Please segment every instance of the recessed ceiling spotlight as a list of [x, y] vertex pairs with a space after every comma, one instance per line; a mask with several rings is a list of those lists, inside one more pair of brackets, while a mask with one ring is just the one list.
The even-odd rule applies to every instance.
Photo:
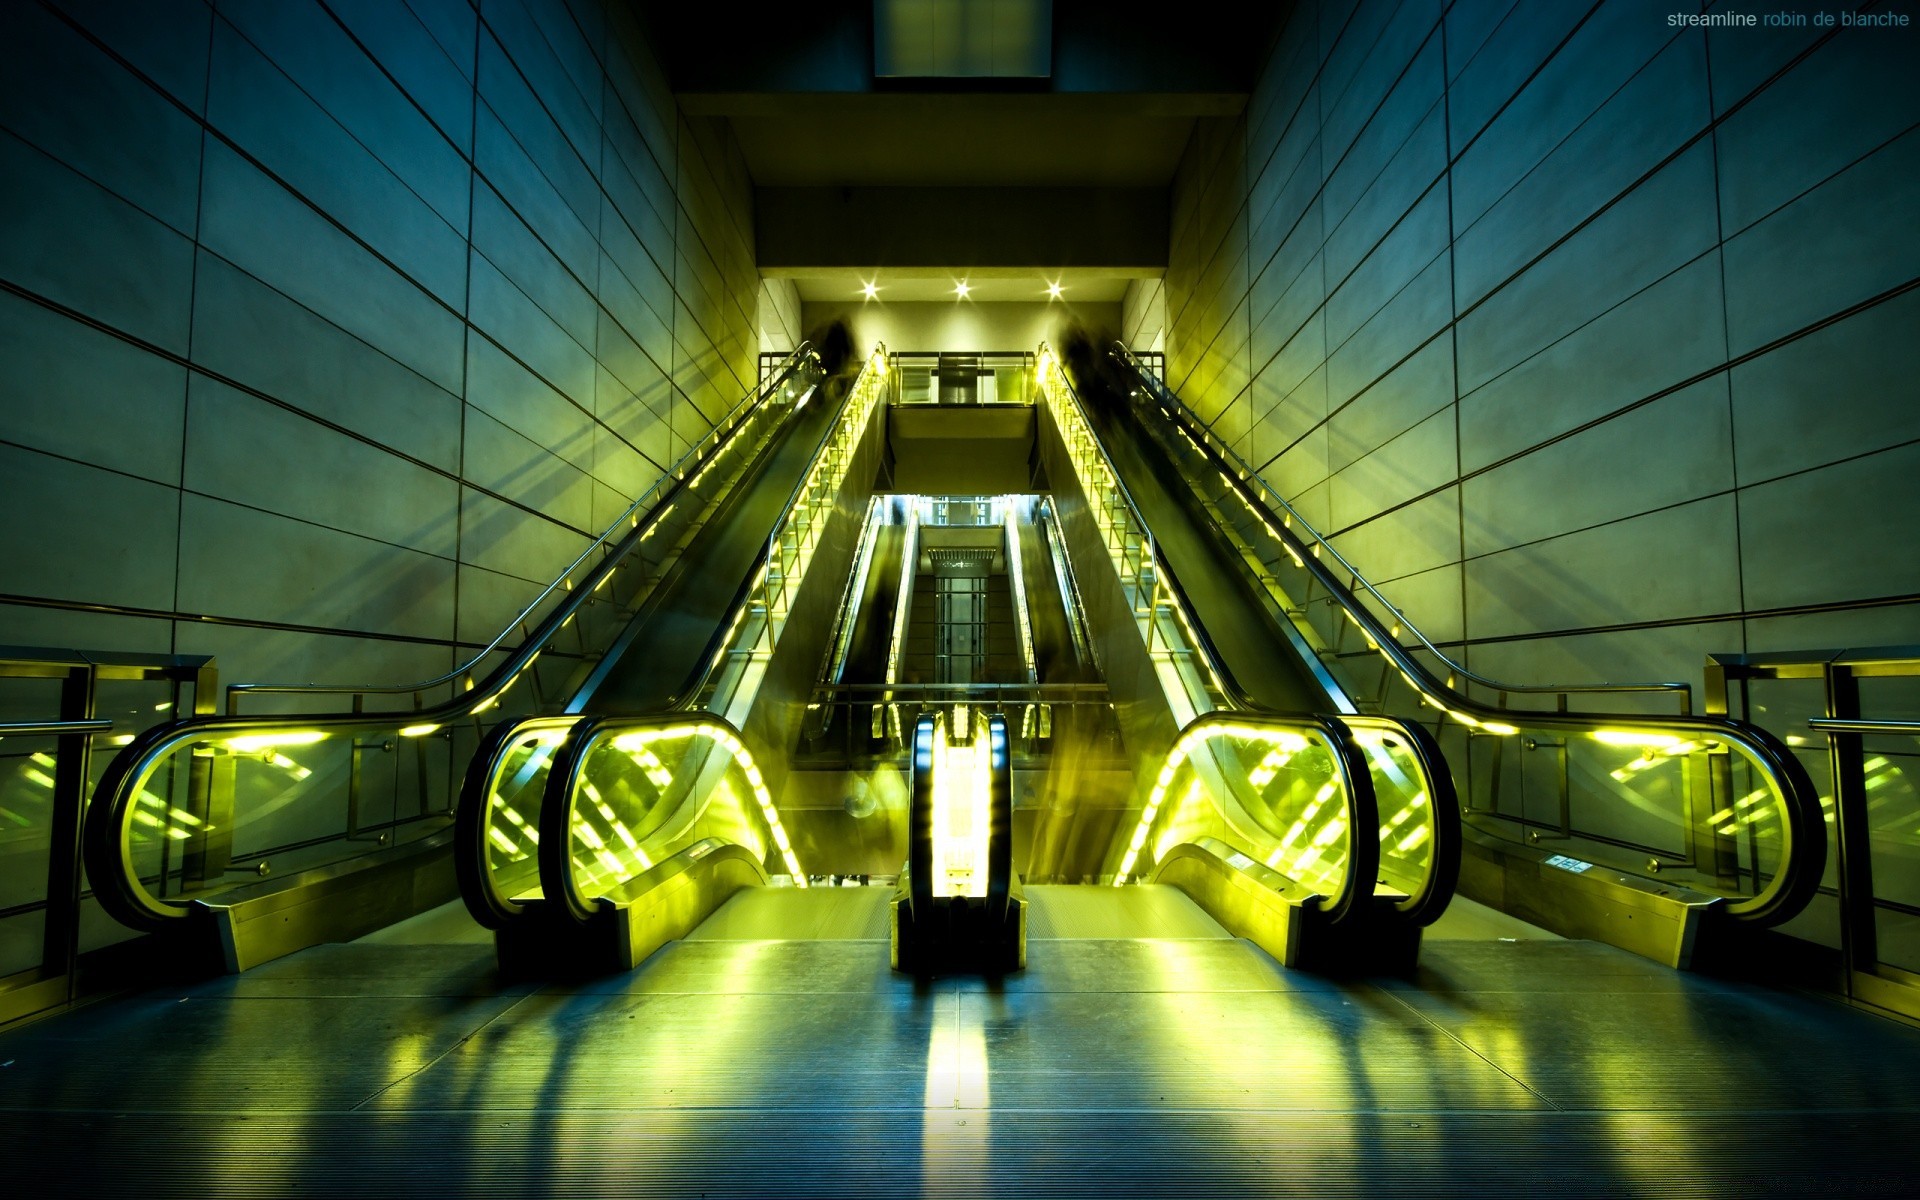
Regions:
[[964, 281], [960, 281], [956, 283], [954, 290], [957, 297], [961, 299], [967, 298], [970, 292], [970, 287], [968, 283]]
[[1047, 292], [1049, 299], [1056, 300], [1061, 298], [1063, 289], [1060, 283], [1051, 281], [1048, 285]]
[[870, 281], [864, 283], [862, 289], [863, 298], [867, 300], [872, 300], [877, 298], [878, 286], [874, 283]]

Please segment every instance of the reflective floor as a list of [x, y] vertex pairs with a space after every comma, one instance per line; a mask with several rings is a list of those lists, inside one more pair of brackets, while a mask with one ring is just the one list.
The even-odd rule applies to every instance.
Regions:
[[[1035, 936], [1028, 970], [997, 982], [965, 977], [918, 984], [888, 972], [885, 940], [867, 935], [881, 890], [804, 900], [750, 893], [634, 973], [571, 986], [501, 985], [489, 945], [455, 908], [357, 944], [320, 947], [237, 977], [102, 1003], [0, 1036], [0, 1137], [12, 1194], [273, 1195], [400, 1191], [419, 1194], [1002, 1195], [1432, 1194], [1737, 1195], [1808, 1192], [1910, 1194], [1920, 1174], [1903, 1132], [1920, 1113], [1920, 1031], [1818, 998], [1678, 974], [1605, 946], [1547, 938], [1465, 905], [1429, 940], [1417, 980], [1337, 983], [1284, 971], [1250, 945], [1226, 937], [1177, 892], [1033, 888]], [[1160, 937], [1093, 937], [1123, 917]]]

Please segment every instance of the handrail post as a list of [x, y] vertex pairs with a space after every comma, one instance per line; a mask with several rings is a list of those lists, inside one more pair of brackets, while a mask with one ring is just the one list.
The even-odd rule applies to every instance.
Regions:
[[[1848, 995], [1854, 992], [1854, 973], [1871, 973], [1878, 961], [1863, 735], [1857, 732], [1830, 731], [1829, 737], [1837, 838], [1837, 872], [1841, 943]], [[1855, 721], [1861, 718], [1858, 681], [1850, 665], [1828, 662], [1824, 668], [1827, 717]]]
[[[91, 734], [70, 733], [59, 736], [56, 745], [42, 959], [44, 972], [65, 975], [68, 1002], [76, 996], [75, 968], [78, 954], [81, 877], [81, 824], [89, 778]], [[68, 671], [61, 688], [60, 717], [61, 721], [93, 720], [96, 706], [96, 674], [91, 666], [75, 666]]]

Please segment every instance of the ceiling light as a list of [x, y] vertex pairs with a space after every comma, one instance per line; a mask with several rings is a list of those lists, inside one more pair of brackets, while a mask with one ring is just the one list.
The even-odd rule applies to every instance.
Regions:
[[959, 281], [954, 289], [958, 298], [963, 299], [968, 297], [970, 290], [969, 284], [964, 281]]
[[874, 300], [877, 296], [878, 288], [876, 284], [872, 282], [865, 282], [862, 288], [863, 298], [867, 300]]
[[1056, 300], [1061, 298], [1063, 290], [1061, 285], [1057, 282], [1050, 282], [1047, 289], [1047, 293], [1050, 299]]

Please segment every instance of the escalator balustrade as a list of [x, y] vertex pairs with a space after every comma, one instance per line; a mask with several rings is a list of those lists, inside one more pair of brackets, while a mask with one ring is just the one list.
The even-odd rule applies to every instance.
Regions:
[[[1126, 440], [1162, 479], [1177, 478], [1196, 524], [1209, 532], [1219, 561], [1235, 564], [1242, 588], [1286, 629], [1310, 674], [1333, 681], [1358, 713], [1424, 727], [1458, 780], [1466, 853], [1460, 870], [1465, 893], [1567, 934], [1600, 938], [1678, 965], [1733, 927], [1766, 928], [1796, 916], [1817, 888], [1825, 855], [1825, 822], [1808, 774], [1776, 736], [1748, 722], [1684, 712], [1688, 690], [1681, 684], [1512, 684], [1484, 678], [1450, 660], [1162, 383], [1119, 347], [1110, 361], [1125, 391], [1106, 407], [1108, 437]], [[1640, 710], [1659, 696], [1680, 696], [1684, 711], [1666, 716]], [[1572, 710], [1569, 698], [1584, 695], [1621, 708], [1618, 712]]]
[[[489, 749], [489, 788], [511, 796], [483, 836], [486, 852], [459, 875], [499, 877], [477, 906], [499, 922], [533, 881], [534, 796], [562, 727], [543, 717], [522, 727], [519, 714], [549, 712], [597, 668], [620, 634], [674, 577], [684, 551], [742, 474], [804, 409], [823, 375], [817, 357], [806, 346], [790, 356], [599, 536], [484, 648], [455, 670], [429, 681], [382, 685], [236, 685], [228, 690], [228, 714], [170, 722], [139, 735], [110, 762], [88, 812], [84, 843], [89, 878], [104, 909], [128, 926], [185, 940], [178, 956], [234, 971], [319, 941], [355, 936], [453, 896], [447, 860], [458, 837], [457, 800], [467, 758], [478, 743]], [[326, 711], [272, 714], [237, 712], [249, 698]]]

